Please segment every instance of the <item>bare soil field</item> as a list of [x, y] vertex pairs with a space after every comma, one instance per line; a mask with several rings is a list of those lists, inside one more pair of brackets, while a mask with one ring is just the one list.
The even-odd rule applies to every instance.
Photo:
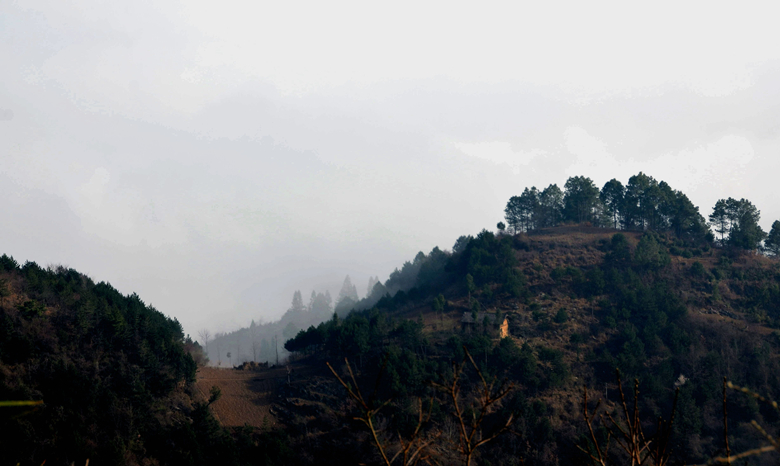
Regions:
[[270, 411], [276, 390], [287, 381], [287, 370], [283, 367], [276, 368], [259, 371], [247, 371], [224, 368], [203, 367], [198, 370], [196, 384], [197, 390], [204, 400], [209, 399], [209, 392], [212, 386], [218, 386], [223, 396], [210, 407], [216, 418], [225, 426], [242, 426], [246, 424], [259, 427], [264, 425], [268, 427], [279, 427], [278, 422]]
[[221, 391], [221, 398], [211, 406], [213, 414], [225, 426], [242, 426], [246, 424], [253, 426], [270, 428], [283, 427], [283, 423], [279, 418], [280, 401], [283, 406], [289, 404], [289, 400], [280, 398], [289, 379], [293, 386], [305, 385], [313, 375], [331, 377], [324, 364], [320, 367], [310, 367], [304, 362], [294, 362], [289, 365], [290, 371], [288, 379], [288, 371], [286, 366], [256, 370], [239, 370], [227, 368], [205, 367], [197, 369], [196, 388], [203, 401], [208, 400], [211, 387], [216, 385]]

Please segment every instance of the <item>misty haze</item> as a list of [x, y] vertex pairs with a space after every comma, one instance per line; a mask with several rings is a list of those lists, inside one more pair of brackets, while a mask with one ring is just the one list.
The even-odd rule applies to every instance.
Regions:
[[486, 465], [775, 464], [780, 456], [780, 357], [780, 204], [774, 191], [780, 167], [780, 35], [768, 4], [653, 3], [467, 4], [436, 2], [116, 2], [0, 1], [0, 410], [1, 464], [243, 465], [444, 464]]

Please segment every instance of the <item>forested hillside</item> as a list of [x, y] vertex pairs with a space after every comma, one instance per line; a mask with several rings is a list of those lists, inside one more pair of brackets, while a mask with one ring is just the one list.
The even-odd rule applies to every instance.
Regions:
[[200, 347], [183, 334], [180, 324], [147, 305], [137, 295], [123, 296], [107, 283], [96, 283], [74, 270], [58, 267], [44, 269], [31, 261], [20, 266], [13, 258], [3, 255], [0, 259], [0, 399], [6, 406], [0, 407], [0, 463], [32, 465], [49, 464], [98, 464], [109, 465], [283, 464], [284, 449], [271, 432], [261, 434], [250, 431], [231, 432], [221, 427], [212, 417], [208, 405], [220, 396], [213, 392], [210, 400], [199, 399], [191, 390], [196, 374], [196, 361], [204, 358]]
[[[418, 288], [383, 299], [370, 310], [352, 313], [345, 320], [336, 318], [301, 333], [285, 344], [289, 350], [308, 356], [311, 365], [330, 361], [348, 379], [343, 357], [349, 358], [363, 392], [388, 403], [377, 417], [389, 449], [400, 448], [391, 433], [399, 432], [411, 439], [416, 426], [415, 399], [419, 396], [433, 413], [418, 435], [437, 439], [432, 459], [457, 462], [460, 438], [453, 424], [456, 408], [445, 395], [434, 390], [432, 383], [452, 383], [453, 363], [463, 363], [466, 348], [487, 380], [506, 380], [514, 386], [485, 425], [494, 427], [513, 415], [511, 430], [482, 447], [478, 457], [486, 464], [581, 464], [588, 460], [577, 447], [587, 448], [587, 428], [581, 416], [582, 386], [618, 402], [615, 369], [619, 369], [629, 394], [631, 381], [638, 378], [641, 390], [640, 410], [649, 436], [658, 415], [669, 418], [676, 387], [680, 387], [671, 448], [673, 463], [704, 461], [722, 449], [722, 377], [771, 397], [780, 395], [778, 358], [780, 317], [780, 268], [776, 261], [737, 250], [723, 250], [651, 232], [617, 233], [591, 227], [559, 227], [535, 235], [497, 236], [487, 231], [470, 240], [464, 250], [450, 255], [442, 274], [442, 287]], [[778, 415], [748, 397], [732, 395], [730, 418], [733, 450], [754, 448], [758, 440], [748, 422], [768, 420], [770, 430]], [[479, 386], [478, 373], [467, 362], [461, 384], [464, 403]], [[463, 326], [462, 315], [482, 313], [499, 319]], [[495, 322], [508, 317], [511, 336], [500, 340]], [[356, 425], [354, 432], [368, 432]]]
[[[376, 289], [382, 292], [357, 303], [355, 313], [304, 330], [284, 345], [288, 350], [307, 357], [311, 364], [330, 362], [351, 388], [350, 366], [363, 393], [343, 391], [348, 417], [373, 417], [372, 427], [354, 425], [354, 434], [373, 444], [372, 428], [380, 443], [364, 457], [382, 464], [384, 451], [391, 455], [413, 444], [422, 462], [450, 464], [468, 460], [475, 464], [580, 464], [590, 462], [585, 450], [598, 457], [595, 443], [606, 443], [607, 422], [595, 421], [593, 439], [582, 416], [583, 386], [614, 409], [620, 406], [615, 369], [621, 374], [628, 403], [632, 404], [632, 380], [638, 380], [641, 393], [636, 411], [651, 441], [664, 443], [669, 464], [704, 462], [725, 452], [723, 428], [723, 380], [748, 387], [774, 400], [780, 395], [778, 352], [780, 348], [780, 265], [772, 257], [778, 221], [768, 237], [758, 225], [760, 212], [747, 200], [719, 200], [708, 223], [685, 195], [640, 173], [625, 186], [613, 179], [600, 191], [587, 177], [570, 178], [563, 193], [554, 185], [539, 193], [534, 187], [508, 202], [506, 211], [509, 230], [501, 222], [498, 235], [485, 230], [475, 237], [461, 237], [449, 252], [436, 249], [427, 255], [421, 253]], [[774, 408], [732, 389], [728, 419], [731, 451], [742, 452], [760, 445], [752, 421], [775, 433], [778, 417]], [[498, 388], [504, 379], [508, 391], [493, 404], [469, 441], [465, 412], [480, 413], [481, 376]], [[752, 464], [774, 464], [778, 456], [751, 456]], [[500, 339], [498, 325], [507, 317], [511, 336]], [[629, 460], [616, 446], [609, 454], [619, 464]], [[673, 426], [655, 424], [660, 415], [668, 421], [674, 408]], [[386, 292], [392, 283], [407, 283], [395, 293]], [[426, 415], [417, 418], [418, 398]], [[710, 224], [716, 226], [717, 237], [710, 232]], [[459, 397], [450, 396], [454, 386]]]
[[[734, 387], [747, 387], [770, 400], [780, 398], [780, 221], [767, 234], [759, 227], [760, 211], [746, 199], [720, 199], [706, 219], [684, 194], [641, 173], [625, 185], [613, 179], [600, 189], [585, 177], [570, 177], [564, 188], [529, 189], [510, 199], [496, 230], [458, 238], [452, 248], [421, 252], [393, 272], [383, 284], [373, 277], [362, 300], [348, 276], [334, 303], [328, 292], [313, 292], [307, 304], [299, 291], [281, 320], [213, 336], [206, 330], [200, 336], [216, 367], [240, 367], [241, 375], [231, 368], [208, 370], [216, 387], [195, 389], [196, 368], [207, 361], [202, 347], [183, 334], [181, 326], [135, 296], [123, 296], [110, 286], [63, 267], [42, 267], [0, 256], [0, 400], [27, 402], [24, 406], [0, 407], [2, 436], [13, 447], [0, 450], [1, 463], [48, 464], [202, 464], [450, 464], [493, 465], [632, 464], [620, 445], [652, 445], [635, 454], [655, 456], [643, 464], [694, 464], [751, 451], [749, 464], [775, 464], [780, 457], [765, 435], [778, 436], [780, 419], [776, 407]], [[249, 403], [258, 406], [250, 425], [225, 429], [212, 414], [217, 405], [231, 426], [241, 426], [242, 412], [225, 411]], [[244, 361], [270, 362], [282, 366], [240, 365]], [[220, 379], [223, 386], [241, 393], [220, 393]], [[218, 406], [221, 394], [234, 399]]]

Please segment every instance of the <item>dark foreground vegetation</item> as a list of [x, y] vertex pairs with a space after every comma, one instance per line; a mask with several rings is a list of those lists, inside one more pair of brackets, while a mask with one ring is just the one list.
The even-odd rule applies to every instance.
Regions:
[[[452, 249], [419, 254], [360, 299], [346, 286], [333, 308], [323, 294], [316, 315], [330, 311], [331, 318], [290, 335], [283, 344], [298, 372], [290, 372], [275, 394], [272, 411], [280, 430], [258, 425], [227, 429], [216, 421], [209, 406], [220, 397], [215, 389], [206, 400], [193, 391], [197, 362], [205, 359], [199, 345], [183, 334], [180, 326], [134, 296], [123, 296], [108, 285], [63, 268], [42, 269], [32, 262], [21, 266], [5, 255], [0, 260], [0, 400], [43, 400], [43, 405], [0, 409], [2, 436], [13, 447], [0, 450], [1, 463], [94, 464], [457, 464], [492, 465], [639, 464], [696, 464], [727, 457], [756, 464], [775, 464], [780, 457], [775, 450], [780, 414], [768, 400], [780, 398], [780, 263], [774, 259], [780, 242], [780, 221], [767, 236], [758, 226], [759, 211], [746, 200], [725, 199], [714, 207], [709, 225], [683, 194], [640, 173], [624, 187], [613, 179], [600, 191], [586, 177], [571, 178], [562, 192], [553, 185], [540, 193], [531, 188], [507, 204], [507, 226], [458, 239]], [[316, 320], [297, 292], [288, 324]]]
[[123, 296], [107, 283], [97, 283], [72, 269], [58, 268], [43, 269], [31, 261], [21, 266], [12, 258], [4, 255], [0, 259], [0, 400], [42, 402], [35, 405], [0, 407], [0, 464], [85, 464], [88, 459], [92, 465], [151, 464], [188, 465], [213, 464], [287, 464], [285, 458], [291, 454], [277, 432], [257, 432], [252, 428], [230, 432], [213, 418], [208, 407], [220, 394], [215, 392], [210, 400], [199, 400], [192, 392], [197, 360], [203, 358], [199, 346], [183, 334], [180, 324], [147, 305], [137, 295]]

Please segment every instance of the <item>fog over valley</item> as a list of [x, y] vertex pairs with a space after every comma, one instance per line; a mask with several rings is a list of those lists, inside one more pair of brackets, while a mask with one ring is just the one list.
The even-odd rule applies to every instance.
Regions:
[[231, 331], [255, 321], [275, 321], [290, 307], [294, 291], [301, 290], [306, 304], [312, 291], [337, 297], [347, 274], [363, 299], [371, 276], [383, 281], [420, 251], [449, 250], [460, 235], [473, 235], [503, 220], [507, 200], [531, 186], [563, 185], [570, 176], [589, 176], [598, 187], [643, 172], [685, 193], [706, 218], [720, 198], [749, 199], [761, 212], [761, 225], [767, 233], [780, 212], [773, 186], [780, 167], [780, 52], [774, 19], [758, 7], [722, 8], [707, 3], [631, 6], [618, 3], [472, 6], [446, 3], [274, 3], [149, 1], [116, 3], [86, 0], [78, 2], [5, 2], [0, 5], [0, 251], [19, 260], [70, 267], [140, 298], [182, 323], [186, 333]]

